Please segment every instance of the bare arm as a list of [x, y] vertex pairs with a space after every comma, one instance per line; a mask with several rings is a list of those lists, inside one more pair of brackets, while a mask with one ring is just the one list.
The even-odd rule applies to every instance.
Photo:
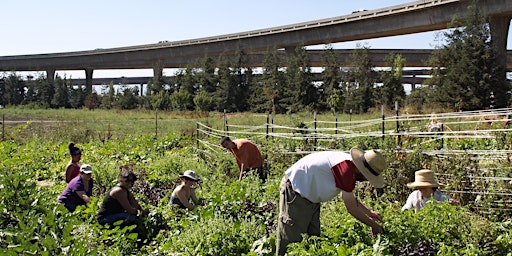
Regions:
[[241, 181], [243, 176], [244, 170], [244, 163], [241, 163], [240, 166], [240, 170], [239, 181]]
[[365, 206], [356, 198], [352, 192], [348, 192], [342, 191], [342, 197], [346, 207], [347, 211], [357, 219], [366, 225], [372, 228], [372, 234], [375, 235], [383, 232], [383, 228], [373, 219], [381, 219], [382, 217], [377, 213], [370, 210]]
[[130, 204], [136, 208], [134, 209], [140, 210], [143, 215], [145, 215], [149, 214], [149, 210], [146, 210], [142, 208], [142, 207], [139, 203], [135, 198], [133, 194], [129, 191], [128, 190], [129, 196]]
[[69, 183], [70, 182], [72, 178], [71, 179], [71, 175], [73, 171], [74, 167], [72, 164], [69, 164], [68, 166], [67, 164], [65, 176], [66, 183]]
[[76, 191], [77, 195], [81, 198], [87, 203], [91, 203], [91, 198], [90, 200], [89, 196], [86, 195], [85, 191]]
[[133, 208], [128, 198], [127, 191], [118, 187], [115, 187], [110, 193], [111, 196], [117, 200], [126, 212], [130, 214], [137, 215], [137, 208]]
[[177, 190], [175, 195], [180, 201], [187, 209], [192, 210], [196, 208], [197, 207], [196, 205], [192, 205], [186, 197], [186, 195], [185, 191], [181, 190]]
[[196, 204], [198, 204], [198, 199], [195, 192], [195, 188], [191, 188], [190, 193], [191, 193], [191, 197], [192, 201]]

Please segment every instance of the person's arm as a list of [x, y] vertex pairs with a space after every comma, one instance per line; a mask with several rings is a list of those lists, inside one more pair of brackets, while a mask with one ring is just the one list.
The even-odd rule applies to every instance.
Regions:
[[86, 191], [76, 191], [75, 193], [87, 203], [91, 203], [92, 202], [89, 196], [86, 196], [88, 195], [84, 192]]
[[192, 205], [186, 197], [185, 192], [181, 190], [177, 191], [176, 192], [176, 196], [185, 207], [190, 210], [194, 210], [197, 206], [196, 205]]
[[139, 209], [132, 207], [128, 198], [127, 191], [118, 187], [116, 188], [115, 188], [110, 192], [111, 196], [117, 200], [126, 212], [133, 215], [137, 215]]
[[382, 218], [378, 213], [371, 211], [358, 200], [352, 192], [347, 192], [342, 190], [342, 198], [345, 204], [347, 210], [350, 214], [363, 223], [368, 226], [372, 228], [372, 235], [376, 235], [383, 232], [383, 228], [375, 221], [370, 216], [376, 217], [376, 214]]
[[71, 176], [74, 169], [74, 166], [72, 164], [68, 164], [70, 165], [67, 165], [66, 169], [65, 178], [66, 183], [69, 183], [70, 182], [72, 178]]
[[195, 188], [191, 188], [190, 192], [191, 194], [191, 198], [193, 202], [197, 205], [199, 200], [198, 199], [195, 192]]
[[401, 209], [403, 211], [405, 210], [409, 210], [413, 208], [414, 206], [413, 202], [414, 198], [413, 197], [413, 193], [411, 193], [408, 197], [407, 201], [406, 202]]
[[139, 203], [135, 198], [133, 194], [133, 193], [130, 192], [132, 191], [128, 191], [128, 195], [130, 202], [131, 205], [135, 207], [136, 210], [140, 210], [143, 215], [145, 215], [149, 214], [149, 210], [147, 210], [143, 209], [141, 205]]
[[244, 163], [240, 163], [240, 168], [239, 181], [241, 181], [243, 176], [244, 170]]

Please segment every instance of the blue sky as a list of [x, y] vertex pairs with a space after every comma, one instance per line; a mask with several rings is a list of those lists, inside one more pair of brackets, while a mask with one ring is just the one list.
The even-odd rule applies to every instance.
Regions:
[[[220, 0], [214, 1], [200, 0], [174, 1], [148, 0], [144, 1], [128, 0], [91, 0], [85, 1], [51, 0], [46, 1], [34, 0], [2, 1], [2, 14], [0, 20], [2, 35], [0, 42], [0, 56], [50, 53], [87, 50], [156, 43], [163, 40], [173, 41], [205, 37], [260, 29], [344, 15], [360, 9], [376, 9], [411, 2], [404, 0], [365, 0], [359, 1], [337, 0], [308, 1], [302, 0], [284, 0], [236, 1]], [[435, 32], [335, 44], [336, 48], [350, 49], [355, 48], [357, 43], [365, 43], [373, 49], [417, 49], [432, 48], [437, 44]], [[119, 74], [127, 76], [152, 75], [152, 71], [108, 71], [94, 70], [94, 77], [108, 77]], [[72, 72], [66, 73], [74, 78], [85, 78], [83, 71]], [[508, 49], [512, 48], [512, 30], [509, 34]]]

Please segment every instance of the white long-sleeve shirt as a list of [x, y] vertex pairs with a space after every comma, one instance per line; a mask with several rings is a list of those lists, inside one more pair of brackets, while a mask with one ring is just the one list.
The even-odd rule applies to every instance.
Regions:
[[424, 198], [422, 196], [420, 191], [418, 190], [414, 190], [409, 196], [405, 204], [402, 208], [402, 210], [413, 209], [414, 209], [416, 213], [418, 211], [425, 206], [426, 203], [430, 201], [430, 199], [433, 198], [437, 201], [440, 202], [449, 201], [450, 197], [446, 194], [438, 190], [435, 190], [433, 194], [431, 198]]

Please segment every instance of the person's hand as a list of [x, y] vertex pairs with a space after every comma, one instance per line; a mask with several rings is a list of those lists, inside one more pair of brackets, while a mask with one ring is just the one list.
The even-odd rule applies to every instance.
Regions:
[[368, 214], [368, 218], [369, 216], [372, 220], [376, 221], [378, 221], [382, 220], [382, 215], [380, 213], [373, 211], [372, 211]]
[[449, 204], [454, 205], [458, 204], [456, 203], [458, 202], [454, 199], [449, 199]]
[[376, 235], [384, 232], [384, 230], [380, 225], [376, 224], [375, 226], [372, 226], [372, 233], [369, 235], [373, 237], [376, 236]]

